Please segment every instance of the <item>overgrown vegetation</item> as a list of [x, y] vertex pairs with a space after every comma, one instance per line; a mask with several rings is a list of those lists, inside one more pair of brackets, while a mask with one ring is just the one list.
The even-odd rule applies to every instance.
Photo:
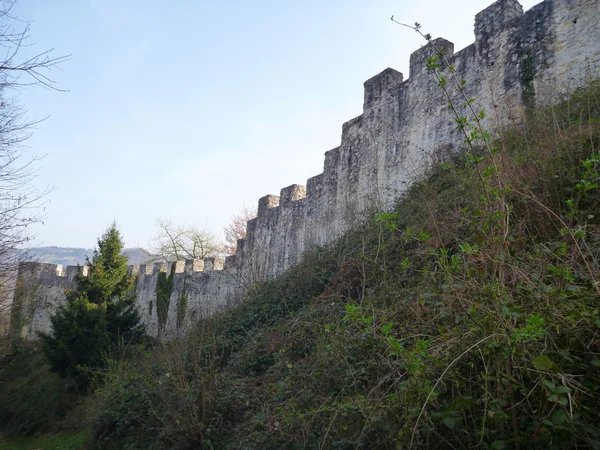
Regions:
[[64, 380], [61, 380], [57, 374], [50, 371], [46, 358], [37, 345], [21, 343], [10, 348], [4, 343], [0, 347], [0, 434], [4, 434], [16, 436], [27, 435], [42, 431], [58, 431], [73, 424], [69, 424], [69, 413], [77, 408], [81, 402], [77, 391], [66, 389]]
[[524, 120], [492, 137], [469, 118], [462, 125], [471, 139], [469, 151], [434, 168], [426, 179], [414, 184], [393, 210], [374, 214], [334, 244], [308, 253], [301, 263], [278, 278], [253, 289], [238, 307], [199, 324], [189, 337], [160, 346], [133, 348], [128, 359], [110, 361], [102, 373], [104, 382], [94, 394], [90, 444], [99, 448], [250, 449], [310, 448], [363, 449], [421, 448], [544, 449], [600, 448], [600, 218], [600, 81], [553, 108], [529, 112]]
[[56, 433], [37, 436], [25, 437], [14, 437], [0, 440], [0, 450], [42, 450], [49, 449], [72, 450], [78, 450], [85, 448], [88, 437], [86, 431], [81, 431], [74, 434], [66, 433]]
[[200, 324], [188, 340], [171, 343], [155, 352], [140, 351], [133, 360], [111, 367], [106, 383], [100, 390], [94, 434], [97, 445], [124, 448], [237, 448], [241, 449], [320, 448], [600, 448], [600, 302], [598, 279], [600, 266], [599, 191], [600, 179], [600, 83], [596, 82], [557, 107], [529, 113], [526, 121], [497, 135], [483, 146], [484, 134], [472, 134], [472, 150], [433, 169], [428, 178], [415, 184], [393, 211], [376, 214], [336, 243], [306, 255], [302, 263], [275, 280], [256, 288], [238, 308]]

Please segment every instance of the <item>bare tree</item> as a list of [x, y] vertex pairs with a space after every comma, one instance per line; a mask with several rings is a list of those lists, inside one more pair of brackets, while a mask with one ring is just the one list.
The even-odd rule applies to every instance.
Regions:
[[248, 221], [256, 217], [257, 213], [256, 208], [250, 208], [244, 205], [240, 211], [240, 212], [231, 217], [231, 222], [224, 229], [225, 239], [225, 243], [223, 247], [223, 254], [235, 255], [237, 248], [237, 240], [246, 238], [247, 222]]
[[151, 246], [152, 251], [166, 261], [170, 261], [192, 259], [200, 259], [217, 256], [220, 252], [222, 245], [213, 233], [193, 226], [177, 225], [173, 225], [170, 220], [162, 219], [158, 219], [155, 224], [158, 229], [157, 235], [152, 239]]
[[2, 317], [7, 315], [7, 311], [11, 304], [18, 261], [32, 239], [31, 225], [41, 222], [44, 217], [45, 197], [49, 189], [36, 189], [32, 184], [39, 166], [40, 157], [27, 155], [23, 144], [31, 135], [32, 128], [40, 122], [30, 120], [25, 116], [26, 112], [11, 93], [18, 89], [34, 86], [39, 86], [58, 91], [55, 82], [48, 77], [48, 72], [71, 56], [52, 57], [52, 49], [29, 56], [24, 56], [24, 52], [30, 53], [30, 26], [11, 15], [14, 0], [0, 0], [0, 56], [0, 87], [0, 334], [2, 334]]

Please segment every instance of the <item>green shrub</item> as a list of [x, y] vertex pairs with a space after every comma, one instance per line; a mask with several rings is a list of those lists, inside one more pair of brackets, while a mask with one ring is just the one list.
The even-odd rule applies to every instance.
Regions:
[[122, 255], [123, 243], [114, 223], [98, 241], [98, 249], [94, 251], [92, 260], [87, 259], [88, 273], [85, 277], [80, 269], [76, 278], [77, 288], [73, 291], [67, 291], [67, 301], [51, 318], [51, 330], [50, 334], [40, 333], [42, 344], [52, 368], [62, 376], [77, 379], [83, 390], [89, 383], [89, 369], [102, 368], [120, 342], [131, 342], [141, 337], [143, 333], [139, 313], [136, 308], [135, 297], [131, 291], [135, 278], [127, 274], [127, 258]]
[[11, 347], [4, 357], [0, 366], [0, 432], [7, 435], [29, 435], [33, 433], [54, 431], [65, 427], [65, 421], [71, 412], [79, 406], [81, 402], [77, 391], [51, 371], [44, 354], [38, 346], [23, 343], [15, 347]]

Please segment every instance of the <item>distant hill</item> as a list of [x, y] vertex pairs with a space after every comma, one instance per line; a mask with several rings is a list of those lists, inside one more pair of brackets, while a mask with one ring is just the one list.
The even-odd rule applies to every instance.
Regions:
[[[86, 256], [91, 258], [94, 250], [90, 249], [49, 246], [47, 247], [40, 247], [28, 250], [24, 259], [26, 261], [35, 261], [47, 263], [58, 264], [65, 266], [81, 264], [85, 264]], [[128, 258], [128, 264], [135, 265], [151, 263], [158, 259], [156, 255], [154, 255], [142, 248], [128, 248], [123, 252]]]

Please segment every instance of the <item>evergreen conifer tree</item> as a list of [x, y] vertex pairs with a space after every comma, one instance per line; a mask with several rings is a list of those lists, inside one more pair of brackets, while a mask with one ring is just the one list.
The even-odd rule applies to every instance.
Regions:
[[85, 386], [88, 381], [84, 368], [103, 368], [109, 356], [120, 342], [131, 342], [141, 337], [143, 332], [132, 289], [136, 277], [127, 275], [127, 257], [122, 255], [123, 241], [114, 222], [99, 240], [91, 260], [87, 258], [88, 273], [85, 277], [81, 266], [76, 276], [76, 289], [66, 291], [67, 301], [51, 318], [51, 334], [40, 334], [43, 347], [53, 370], [65, 377], [69, 375]]

